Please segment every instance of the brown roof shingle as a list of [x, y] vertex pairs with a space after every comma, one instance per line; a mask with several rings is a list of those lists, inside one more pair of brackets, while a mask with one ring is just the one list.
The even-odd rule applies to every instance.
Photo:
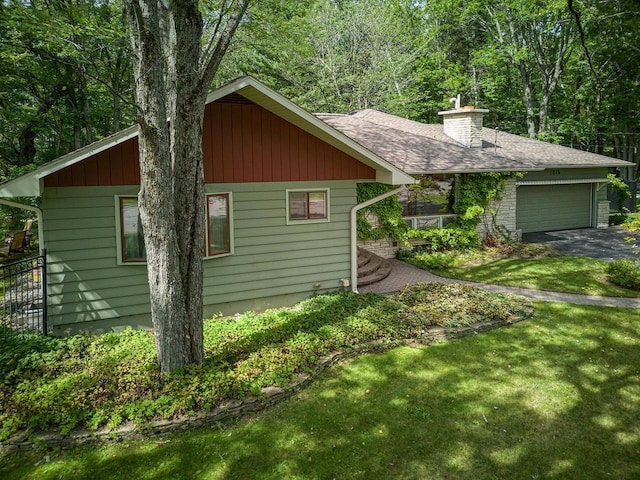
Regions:
[[496, 171], [529, 171], [553, 168], [625, 167], [633, 164], [621, 160], [528, 138], [488, 128], [483, 128], [483, 148], [467, 148], [444, 134], [442, 125], [425, 124], [369, 109], [349, 114], [314, 114], [320, 119], [409, 174], [434, 173], [466, 173]]

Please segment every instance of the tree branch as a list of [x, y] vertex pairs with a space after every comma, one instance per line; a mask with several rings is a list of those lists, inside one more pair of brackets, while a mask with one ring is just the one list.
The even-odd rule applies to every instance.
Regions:
[[593, 64], [589, 49], [586, 44], [584, 30], [580, 18], [579, 12], [575, 8], [573, 4], [573, 0], [567, 0], [567, 6], [570, 12], [573, 16], [576, 22], [579, 33], [581, 44], [587, 58], [588, 63], [591, 70], [597, 83], [601, 86], [601, 82], [598, 74]]
[[[201, 81], [207, 90], [226, 52], [235, 33], [247, 10], [250, 0], [237, 0], [237, 6], [234, 12], [231, 14], [217, 40], [215, 47], [208, 57], [203, 58]], [[208, 56], [210, 52], [205, 52]]]

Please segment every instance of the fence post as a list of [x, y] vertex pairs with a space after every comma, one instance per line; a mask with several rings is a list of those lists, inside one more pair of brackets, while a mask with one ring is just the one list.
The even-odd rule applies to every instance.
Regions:
[[48, 312], [47, 303], [48, 305], [47, 296], [47, 264], [46, 249], [42, 249], [40, 255], [39, 262], [41, 270], [42, 312], [42, 321], [43, 333], [46, 337], [48, 334], [48, 318], [47, 316]]

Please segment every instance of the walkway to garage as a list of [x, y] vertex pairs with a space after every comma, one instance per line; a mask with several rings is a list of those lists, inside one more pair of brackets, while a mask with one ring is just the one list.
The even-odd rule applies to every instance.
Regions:
[[544, 244], [557, 250], [565, 255], [576, 256], [585, 256], [607, 261], [626, 258], [636, 258], [640, 253], [640, 238], [635, 241], [636, 248], [632, 248], [632, 243], [626, 242], [625, 238], [631, 236], [630, 232], [619, 226], [612, 226], [606, 229], [600, 229], [588, 228], [547, 232], [527, 233], [523, 234], [522, 242]]
[[383, 294], [389, 294], [397, 292], [406, 286], [424, 282], [461, 283], [474, 285], [489, 291], [521, 295], [535, 300], [564, 302], [583, 305], [595, 305], [613, 307], [633, 308], [640, 309], [640, 298], [628, 298], [593, 296], [519, 288], [479, 283], [443, 278], [404, 262], [394, 259], [390, 259], [392, 267], [391, 274], [382, 281], [359, 288], [360, 293], [373, 292]]
[[[469, 283], [490, 291], [517, 294], [533, 299], [545, 301], [556, 301], [587, 305], [595, 305], [617, 307], [636, 308], [640, 309], [640, 298], [621, 298], [593, 296], [556, 292], [552, 292], [469, 282], [443, 278], [404, 262], [395, 259], [391, 259], [392, 270], [390, 275], [384, 280], [358, 289], [360, 293], [373, 292], [385, 294], [395, 293], [406, 286], [422, 282]], [[610, 261], [617, 258], [634, 258], [633, 250], [624, 238], [629, 236], [629, 232], [619, 227], [611, 227], [607, 229], [582, 229], [530, 234], [523, 235], [523, 241], [539, 243], [544, 243], [568, 255], [575, 255], [586, 256]]]

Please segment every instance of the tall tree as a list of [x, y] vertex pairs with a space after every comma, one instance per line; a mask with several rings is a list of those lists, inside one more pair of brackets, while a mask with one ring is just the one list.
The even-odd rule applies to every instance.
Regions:
[[133, 96], [133, 83], [127, 38], [122, 8], [117, 2], [94, 0], [68, 0], [60, 2], [43, 2], [7, 0], [0, 10], [0, 73], [0, 158], [15, 166], [26, 167], [39, 164], [87, 144], [118, 129], [122, 120], [129, 121]]
[[203, 359], [203, 257], [205, 206], [202, 149], [202, 126], [207, 92], [235, 33], [247, 10], [249, 0], [223, 0], [202, 15], [197, 0], [127, 0], [126, 6], [129, 17], [138, 108], [141, 183], [139, 207], [146, 249], [152, 317], [159, 363], [162, 371], [172, 371], [191, 363], [201, 363]]
[[616, 0], [605, 2], [590, 0], [575, 2], [568, 0], [568, 5], [580, 30], [580, 53], [573, 67], [574, 71], [573, 84], [575, 89], [571, 94], [572, 108], [562, 120], [572, 127], [569, 131], [571, 144], [590, 150], [615, 156], [635, 163], [637, 167], [621, 172], [623, 177], [633, 181], [637, 176], [640, 163], [640, 98], [637, 94], [637, 88], [640, 83], [640, 13], [637, 0]]
[[551, 99], [558, 85], [565, 67], [575, 35], [574, 24], [564, 1], [554, 0], [539, 2], [523, 3], [518, 0], [496, 0], [482, 5], [487, 14], [480, 13], [480, 18], [484, 17], [483, 24], [493, 39], [491, 47], [500, 55], [505, 55], [519, 72], [526, 109], [526, 119], [528, 135], [532, 138], [546, 133]]

